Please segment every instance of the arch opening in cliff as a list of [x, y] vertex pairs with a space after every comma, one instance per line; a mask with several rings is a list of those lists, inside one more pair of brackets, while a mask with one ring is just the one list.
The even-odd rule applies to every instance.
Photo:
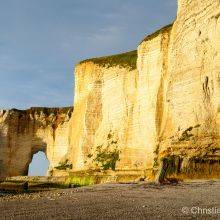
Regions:
[[50, 165], [49, 160], [48, 160], [46, 155], [45, 152], [40, 150], [40, 151], [36, 152], [38, 153], [33, 154], [32, 159], [29, 165], [28, 172], [28, 176], [46, 176], [48, 171], [49, 165]]
[[[60, 161], [67, 152], [69, 144], [68, 133], [69, 123], [73, 109], [72, 107], [56, 108], [49, 108], [39, 107], [37, 108], [32, 108], [25, 110], [12, 109], [10, 110], [0, 110], [0, 178], [20, 176], [28, 176], [30, 165], [34, 155], [40, 151], [43, 151], [46, 155], [50, 163], [51, 168], [55, 164], [59, 164]], [[38, 166], [42, 166], [38, 162]]]

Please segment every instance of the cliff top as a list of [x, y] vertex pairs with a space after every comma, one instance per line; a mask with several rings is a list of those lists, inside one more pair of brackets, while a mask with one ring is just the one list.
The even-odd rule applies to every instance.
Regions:
[[37, 113], [41, 112], [49, 114], [50, 113], [66, 113], [70, 110], [73, 110], [73, 107], [62, 107], [58, 108], [60, 107], [55, 108], [43, 107], [31, 107], [31, 108], [24, 110], [15, 109], [14, 107], [14, 109], [10, 109], [6, 110], [2, 109], [2, 111], [9, 111], [21, 113], [30, 113], [39, 112]]
[[[78, 63], [81, 64], [88, 62], [92, 62], [101, 66], [109, 68], [109, 67], [113, 67], [117, 66], [121, 67], [128, 68], [131, 70], [133, 70], [137, 68], [136, 64], [137, 62], [137, 50], [133, 50], [133, 51], [123, 53], [114, 55], [99, 57], [87, 59], [80, 62]], [[141, 42], [140, 44], [144, 42], [152, 39], [156, 37], [160, 34], [171, 29], [173, 25], [173, 23], [172, 23], [164, 27], [151, 34], [146, 36]]]
[[160, 34], [166, 31], [167, 31], [172, 28], [173, 24], [173, 23], [170, 24], [165, 26], [155, 32], [151, 34], [146, 36], [141, 42], [140, 44], [146, 41], [151, 40], [156, 37]]
[[132, 51], [124, 53], [114, 55], [101, 57], [88, 59], [84, 60], [79, 63], [80, 64], [88, 62], [92, 62], [101, 66], [107, 67], [107, 68], [111, 67], [118, 66], [126, 68], [130, 68], [130, 70], [132, 70], [136, 69], [137, 55], [137, 50], [133, 50], [135, 51]]

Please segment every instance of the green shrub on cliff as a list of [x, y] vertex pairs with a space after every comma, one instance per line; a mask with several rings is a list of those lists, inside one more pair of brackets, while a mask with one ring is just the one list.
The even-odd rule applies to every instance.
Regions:
[[146, 36], [141, 42], [142, 43], [146, 41], [151, 40], [156, 37], [160, 34], [162, 34], [164, 32], [171, 30], [171, 29], [173, 25], [173, 23], [170, 24], [165, 26], [155, 32], [151, 34]]
[[128, 52], [119, 54], [118, 54], [110, 56], [106, 56], [97, 58], [88, 59], [80, 62], [80, 64], [87, 62], [92, 62], [101, 66], [108, 67], [106, 68], [117, 66], [121, 67], [128, 68], [131, 70], [133, 70], [137, 68], [136, 66], [137, 58], [137, 50], [136, 50]]
[[111, 150], [107, 148], [105, 149], [102, 148], [102, 146], [98, 146], [96, 152], [96, 156], [94, 160], [97, 164], [98, 163], [103, 170], [108, 170], [110, 169], [115, 170], [116, 166], [116, 162], [120, 160], [119, 158], [120, 156], [120, 151], [116, 148]]
[[67, 160], [64, 162], [59, 163], [59, 165], [55, 167], [55, 169], [62, 170], [72, 169], [72, 164]]

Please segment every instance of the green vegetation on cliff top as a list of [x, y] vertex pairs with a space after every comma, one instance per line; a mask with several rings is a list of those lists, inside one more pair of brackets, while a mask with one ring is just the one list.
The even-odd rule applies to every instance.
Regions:
[[69, 111], [73, 111], [73, 107], [59, 107], [55, 108], [54, 106], [54, 108], [46, 107], [32, 107], [30, 108], [25, 110], [15, 109], [16, 108], [10, 109], [10, 111], [20, 113], [25, 113], [23, 114], [28, 113], [26, 114], [33, 113], [38, 113], [42, 112], [46, 114], [55, 113], [67, 113]]
[[[92, 62], [95, 64], [108, 68], [118, 66], [124, 68], [128, 68], [131, 70], [133, 70], [137, 68], [137, 50], [119, 54], [108, 56], [99, 57], [95, 58], [87, 59], [80, 62], [79, 64], [82, 64], [88, 62]], [[152, 39], [156, 37], [160, 34], [171, 29], [173, 25], [173, 23], [172, 23], [149, 35], [142, 40], [141, 43]]]
[[170, 24], [165, 26], [155, 32], [151, 34], [146, 36], [141, 42], [142, 43], [146, 41], [151, 40], [156, 37], [160, 34], [166, 31], [168, 31], [172, 28], [173, 24], [173, 23]]
[[136, 50], [128, 52], [119, 54], [118, 54], [110, 56], [106, 56], [97, 58], [88, 59], [80, 62], [79, 64], [81, 64], [87, 62], [92, 62], [101, 66], [109, 68], [109, 67], [113, 67], [117, 66], [121, 67], [128, 68], [131, 70], [132, 70], [136, 69], [137, 55], [137, 50]]

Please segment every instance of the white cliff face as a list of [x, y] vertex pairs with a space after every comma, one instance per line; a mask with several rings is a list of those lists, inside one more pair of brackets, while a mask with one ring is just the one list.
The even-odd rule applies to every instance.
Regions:
[[[220, 76], [219, 55], [220, 31], [219, 27], [220, 23], [219, 17], [220, 13], [220, 1], [179, 1], [179, 7], [177, 19], [172, 26], [168, 26], [153, 35], [146, 38], [139, 47], [138, 52], [138, 71], [140, 79], [140, 91], [137, 92], [139, 97], [136, 101], [141, 108], [143, 123], [142, 127], [151, 150], [150, 156], [155, 152], [154, 162], [159, 163], [160, 157], [168, 157], [174, 155], [180, 156], [184, 161], [181, 165], [181, 169], [189, 169], [190, 164], [195, 160], [209, 163], [218, 164], [220, 153], [220, 130], [219, 117], [220, 95]], [[216, 174], [220, 168], [216, 168]], [[204, 170], [209, 168], [203, 166]]]
[[[103, 166], [103, 163], [99, 160], [110, 160], [114, 158], [108, 158], [108, 155], [115, 151], [112, 157], [120, 155], [120, 161], [117, 159], [117, 169], [126, 169], [137, 168], [138, 164], [144, 164], [145, 158], [142, 147], [135, 146], [132, 137], [134, 128], [133, 119], [134, 104], [136, 100], [137, 69], [132, 70], [128, 67], [121, 67], [117, 66], [111, 67], [103, 67], [93, 63], [94, 62], [85, 62], [85, 63], [78, 65], [75, 72], [76, 76], [76, 85], [75, 106], [72, 120], [71, 147], [70, 153], [75, 170], [79, 170]], [[106, 158], [99, 158], [96, 156], [102, 152], [105, 154]]]
[[101, 149], [111, 149], [117, 147], [120, 159], [116, 164], [116, 169], [123, 170], [135, 170], [157, 169], [161, 157], [179, 156], [183, 161], [181, 167], [188, 166], [189, 162], [199, 158], [208, 163], [212, 160], [218, 163], [219, 159], [219, 132], [220, 126], [219, 122], [220, 96], [220, 68], [219, 64], [220, 38], [220, 22], [219, 17], [220, 5], [219, 0], [187, 1], [179, 0], [177, 20], [172, 24], [147, 37], [138, 47], [137, 70], [130, 70], [118, 65], [112, 67], [100, 65], [92, 61], [79, 64], [76, 69], [76, 92], [74, 105], [77, 110], [73, 114], [70, 156], [73, 160], [73, 165], [75, 170], [87, 169], [93, 167], [100, 166], [100, 162], [95, 155], [99, 154]]
[[[165, 123], [164, 116], [167, 110], [165, 105], [168, 82], [169, 61], [170, 45], [172, 25], [170, 25], [145, 39], [138, 48], [137, 68], [132, 70], [128, 67], [123, 67], [119, 65], [109, 67], [98, 64], [92, 61], [87, 61], [78, 65], [75, 72], [75, 105], [72, 121], [71, 143], [70, 156], [75, 170], [94, 169], [103, 165], [100, 160], [105, 158], [97, 158], [97, 154], [108, 156], [108, 151], [118, 150], [118, 158], [115, 169], [120, 170], [145, 170], [150, 169], [154, 166], [155, 154], [164, 131]], [[104, 159], [109, 160], [109, 158]]]
[[72, 110], [71, 108], [56, 109], [40, 108], [33, 108], [31, 109], [22, 111], [18, 110], [2, 110], [0, 114], [0, 177], [10, 176], [27, 175], [29, 165], [32, 159], [33, 155], [39, 151], [45, 152], [50, 164], [50, 170], [57, 166], [66, 154], [69, 146], [68, 140], [69, 134], [69, 122]]
[[167, 96], [170, 101], [169, 106], [173, 135], [183, 132], [192, 127], [196, 127], [191, 133], [196, 133], [193, 138], [195, 147], [205, 148], [211, 144], [219, 149], [219, 140], [220, 130], [219, 117], [220, 95], [220, 68], [219, 64], [220, 58], [220, 21], [219, 17], [220, 13], [220, 4], [219, 0], [207, 0], [205, 1], [179, 1], [179, 7], [177, 19], [172, 30], [172, 38], [171, 49], [169, 59], [169, 73], [170, 81], [167, 92]]
[[173, 108], [172, 115], [173, 113], [175, 131], [178, 127], [185, 128], [197, 124], [209, 123], [209, 129], [217, 130], [215, 124], [219, 119], [220, 93], [220, 86], [219, 82], [220, 72], [219, 68], [220, 54], [220, 4], [219, 0], [211, 0], [201, 1], [195, 0], [193, 1], [179, 1], [179, 6], [178, 15], [172, 33], [173, 38], [171, 55], [170, 58], [170, 66], [171, 84], [169, 90], [172, 97], [173, 103], [177, 103], [176, 106], [181, 105], [181, 108]]
[[131, 172], [151, 170], [154, 175], [163, 159], [168, 158], [173, 167], [182, 175], [186, 170], [189, 178], [206, 176], [219, 177], [220, 145], [220, 0], [179, 0], [177, 18], [173, 24], [165, 27], [144, 39], [138, 47], [138, 52], [134, 51], [118, 55], [93, 59], [84, 61], [77, 65], [75, 72], [75, 92], [74, 111], [70, 120], [70, 110], [52, 110], [47, 114], [40, 110], [21, 112], [13, 110], [1, 113], [0, 120], [0, 171], [5, 174], [14, 175], [26, 174], [28, 166], [34, 153], [40, 150], [45, 151], [50, 162], [52, 169], [66, 158], [72, 163], [73, 171], [85, 170], [108, 169]]
[[138, 69], [137, 94], [137, 100], [135, 109], [138, 113], [134, 120], [139, 125], [139, 129], [136, 131], [136, 135], [137, 145], [142, 146], [147, 149], [146, 158], [147, 164], [147, 168], [152, 168], [154, 163], [154, 155], [159, 143], [161, 136], [163, 133], [164, 122], [165, 112], [166, 92], [168, 77], [168, 58], [170, 47], [170, 39], [171, 35], [172, 25], [169, 25], [151, 36], [149, 36], [139, 45], [138, 50], [138, 58], [137, 65]]

